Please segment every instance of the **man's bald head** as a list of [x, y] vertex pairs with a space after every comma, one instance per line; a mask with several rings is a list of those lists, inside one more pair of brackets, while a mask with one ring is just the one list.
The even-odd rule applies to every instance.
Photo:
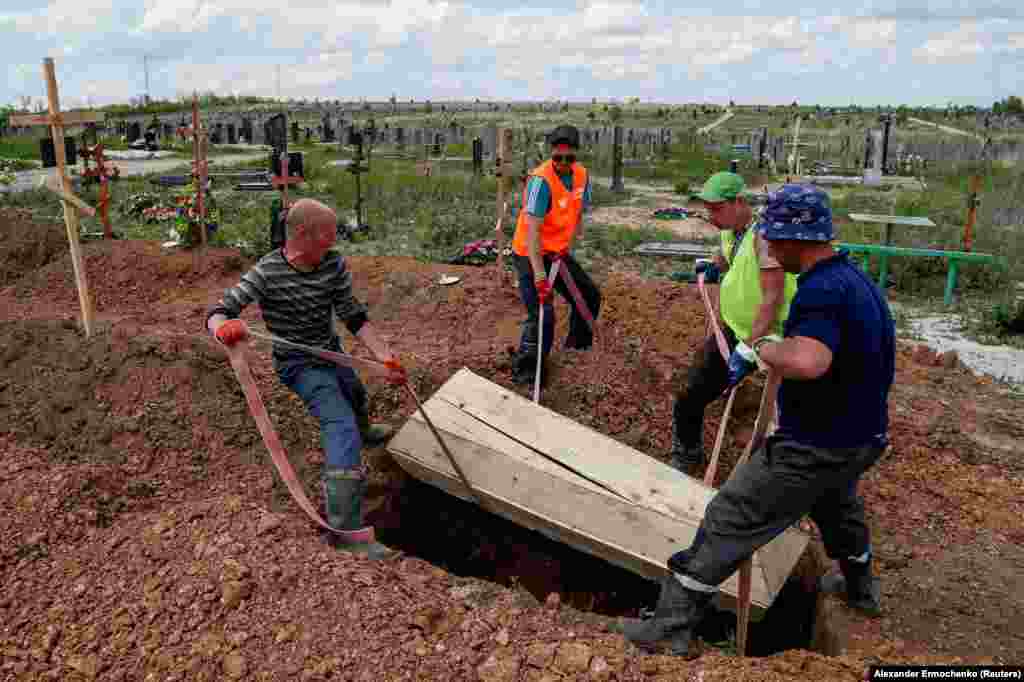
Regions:
[[305, 198], [299, 200], [289, 208], [287, 219], [287, 235], [285, 247], [286, 256], [290, 262], [303, 268], [315, 268], [321, 263], [328, 250], [333, 246], [336, 240], [337, 229], [336, 225], [337, 217], [334, 211], [326, 205], [312, 199]]
[[287, 217], [287, 237], [292, 237], [299, 226], [329, 223], [336, 226], [337, 215], [331, 208], [320, 202], [309, 198], [301, 198], [289, 207]]

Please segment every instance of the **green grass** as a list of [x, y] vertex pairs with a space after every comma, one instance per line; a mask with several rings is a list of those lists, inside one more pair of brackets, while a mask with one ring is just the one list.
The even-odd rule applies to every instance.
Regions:
[[40, 160], [39, 140], [35, 137], [23, 136], [10, 136], [0, 138], [0, 158], [27, 160]]

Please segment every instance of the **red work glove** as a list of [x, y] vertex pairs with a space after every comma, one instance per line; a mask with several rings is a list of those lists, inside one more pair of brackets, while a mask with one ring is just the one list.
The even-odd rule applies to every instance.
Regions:
[[535, 280], [535, 289], [536, 289], [539, 302], [542, 306], [551, 295], [551, 287], [547, 279], [542, 279]]
[[215, 333], [215, 337], [224, 345], [229, 347], [248, 338], [249, 334], [248, 328], [245, 322], [239, 319], [232, 319], [225, 322], [218, 327]]
[[391, 373], [387, 378], [388, 383], [401, 386], [408, 382], [408, 376], [405, 369], [398, 360], [394, 358], [390, 358], [383, 363], [390, 371]]

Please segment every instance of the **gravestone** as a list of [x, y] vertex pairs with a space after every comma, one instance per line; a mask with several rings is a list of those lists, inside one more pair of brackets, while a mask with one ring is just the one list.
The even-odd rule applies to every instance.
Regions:
[[880, 184], [882, 176], [883, 138], [883, 131], [873, 129], [868, 131], [867, 140], [868, 142], [866, 152], [866, 166], [863, 183], [866, 186], [876, 186]]
[[433, 137], [433, 148], [432, 153], [439, 156], [441, 153], [441, 148], [444, 143], [444, 136], [439, 133], [435, 133]]
[[239, 139], [244, 142], [250, 144], [252, 143], [252, 136], [253, 128], [251, 120], [246, 118], [243, 118], [240, 125], [239, 134]]
[[496, 125], [488, 125], [482, 129], [481, 139], [483, 143], [483, 152], [486, 157], [494, 158], [497, 148], [498, 130]]
[[269, 118], [263, 125], [266, 141], [273, 149], [275, 156], [288, 152], [287, 120], [285, 114], [279, 113]]
[[237, 130], [235, 124], [229, 123], [226, 125], [227, 143], [230, 144], [238, 144]]
[[127, 141], [129, 144], [138, 140], [142, 134], [140, 122], [134, 121], [127, 125]]
[[322, 123], [323, 130], [322, 141], [325, 142], [335, 142], [335, 131], [331, 124], [329, 117], [324, 117]]
[[211, 144], [221, 144], [222, 142], [224, 133], [223, 128], [223, 123], [216, 123], [213, 128], [210, 134], [210, 140]]
[[258, 117], [251, 127], [251, 144], [258, 145], [266, 144], [264, 123], [262, 117]]
[[418, 147], [423, 145], [423, 130], [418, 128], [413, 131], [413, 142], [414, 146]]
[[472, 155], [473, 173], [477, 175], [481, 175], [483, 170], [483, 145], [482, 141], [479, 137], [475, 137], [472, 142]]
[[614, 129], [613, 154], [613, 175], [610, 189], [614, 192], [624, 192], [623, 177], [622, 151], [623, 139], [623, 127], [617, 124]]
[[404, 150], [405, 144], [405, 129], [401, 127], [395, 127], [395, 144], [399, 150]]
[[300, 129], [299, 125], [297, 121], [292, 121], [291, 126], [291, 142], [298, 145], [300, 133]]

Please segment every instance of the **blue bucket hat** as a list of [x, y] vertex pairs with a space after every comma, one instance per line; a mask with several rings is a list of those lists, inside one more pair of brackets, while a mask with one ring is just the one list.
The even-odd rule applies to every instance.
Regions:
[[787, 184], [769, 195], [768, 200], [760, 215], [756, 228], [765, 240], [790, 240], [828, 242], [833, 239], [833, 224], [830, 197], [825, 191], [813, 185], [807, 184]]

